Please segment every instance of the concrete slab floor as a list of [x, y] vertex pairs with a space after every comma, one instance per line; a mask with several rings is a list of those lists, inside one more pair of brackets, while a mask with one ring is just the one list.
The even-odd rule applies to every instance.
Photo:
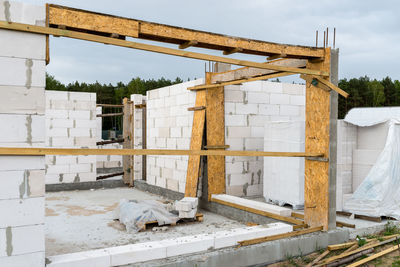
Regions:
[[204, 221], [184, 224], [170, 227], [164, 232], [154, 232], [150, 230], [133, 234], [129, 234], [116, 223], [112, 219], [112, 212], [118, 204], [121, 198], [140, 200], [151, 199], [166, 200], [165, 198], [132, 188], [114, 188], [112, 189], [84, 190], [85, 191], [66, 191], [46, 193], [46, 218], [45, 222], [46, 240], [46, 256], [50, 256], [88, 250], [165, 239], [175, 237], [205, 233], [209, 233], [221, 230], [225, 230], [244, 226], [244, 224], [210, 212], [204, 211], [200, 211], [204, 216]]

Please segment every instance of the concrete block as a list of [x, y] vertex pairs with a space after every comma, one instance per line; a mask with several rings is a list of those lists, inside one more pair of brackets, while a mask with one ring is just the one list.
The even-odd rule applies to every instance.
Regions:
[[[96, 162], [96, 155], [80, 155], [79, 157], [78, 155], [78, 160], [77, 162], [81, 164], [84, 163], [92, 163]], [[110, 158], [111, 160], [111, 157]]]
[[66, 119], [62, 119], [52, 118], [50, 119], [46, 119], [46, 129], [49, 129], [49, 127], [60, 128], [72, 128], [73, 126], [73, 120]]
[[0, 85], [5, 86], [23, 86], [28, 88], [35, 87], [45, 88], [45, 64], [44, 60], [36, 60], [20, 58], [0, 57], [0, 71], [2, 74], [0, 77]]
[[289, 105], [281, 105], [280, 108], [280, 113], [278, 114], [285, 116], [298, 116], [300, 115], [300, 111], [299, 106]]
[[238, 138], [234, 138], [228, 137], [226, 139], [226, 144], [230, 146], [229, 150], [243, 150], [244, 148], [244, 139], [239, 137]]
[[[174, 138], [178, 138], [182, 137], [182, 127], [173, 127], [171, 128], [170, 129], [171, 137]], [[162, 137], [161, 135], [160, 137]]]
[[53, 101], [54, 100], [61, 100], [65, 101], [69, 100], [69, 92], [67, 91], [61, 91], [51, 90], [47, 90], [45, 91], [46, 99]]
[[40, 157], [41, 156], [0, 156], [0, 171], [19, 170], [41, 169], [44, 169], [44, 156]]
[[303, 84], [295, 84], [283, 83], [283, 93], [293, 95], [305, 95], [305, 85]]
[[96, 145], [96, 138], [94, 137], [76, 137], [74, 138], [73, 139], [73, 144], [74, 146], [83, 147], [95, 147]]
[[259, 91], [263, 91], [263, 82], [261, 81], [254, 81], [252, 82], [248, 82], [243, 84], [241, 87], [242, 90], [255, 92]]
[[293, 105], [305, 106], [305, 96], [301, 95], [290, 95], [290, 104]]
[[34, 5], [20, 2], [8, 1], [0, 1], [0, 20], [15, 22], [29, 24], [34, 25], [45, 26], [45, 17], [46, 19], [45, 10], [45, 6]]
[[248, 126], [247, 123], [247, 116], [253, 116], [251, 115], [231, 115], [227, 114], [226, 116], [225, 114], [225, 126]]
[[111, 266], [119, 266], [132, 263], [136, 263], [141, 262], [158, 259], [167, 258], [167, 249], [165, 245], [158, 241], [150, 242], [135, 244], [124, 246], [116, 247], [107, 249], [111, 257]]
[[37, 253], [32, 253], [14, 256], [6, 257], [0, 257], [0, 266], [5, 267], [14, 267], [18, 266], [31, 267], [45, 266], [45, 253], [43, 252], [35, 252]]
[[109, 250], [112, 249], [99, 249], [97, 250], [92, 250], [81, 252], [67, 254], [52, 256], [48, 257], [50, 263], [45, 265], [47, 267], [58, 267], [83, 266], [105, 267], [116, 266], [111, 264], [111, 258]]
[[383, 150], [385, 144], [389, 126], [387, 122], [368, 127], [357, 127], [357, 148], [359, 149], [382, 150]]
[[0, 125], [7, 125], [0, 133], [0, 143], [24, 143], [27, 145], [32, 145], [32, 143], [40, 143], [44, 142], [45, 130], [45, 121], [44, 116], [40, 115], [27, 115], [5, 114], [0, 114]]
[[69, 115], [67, 110], [60, 110], [50, 109], [46, 109], [45, 115], [46, 117], [46, 119], [67, 119], [70, 117], [68, 117]]
[[251, 127], [238, 127], [228, 126], [230, 127], [226, 127], [227, 135], [228, 136], [226, 137], [235, 138], [242, 137], [240, 138], [246, 137], [250, 137], [251, 135]]
[[264, 92], [249, 92], [248, 91], [247, 96], [248, 103], [261, 104], [268, 104], [270, 99], [270, 97], [268, 93]]
[[262, 91], [270, 93], [282, 93], [283, 91], [283, 84], [279, 82], [276, 82], [262, 81]]
[[263, 138], [264, 136], [264, 127], [257, 127], [253, 126], [255, 127], [251, 127], [251, 137], [254, 138]]
[[29, 89], [25, 87], [19, 86], [0, 86], [0, 91], [2, 96], [0, 99], [0, 113], [25, 114], [38, 114], [43, 115], [45, 112], [45, 102], [44, 91], [45, 91], [43, 87], [32, 87]]
[[364, 165], [373, 165], [375, 164], [377, 159], [382, 151], [380, 150], [374, 150], [358, 149], [354, 149], [353, 152], [353, 164], [359, 165], [357, 164]]
[[73, 129], [69, 129], [69, 136], [72, 137], [92, 137], [93, 135], [90, 128], [71, 128]]
[[165, 246], [166, 248], [167, 257], [171, 257], [181, 255], [198, 252], [205, 251], [214, 247], [214, 235], [210, 234], [202, 234], [200, 235], [183, 237], [160, 241], [159, 243]]
[[72, 165], [64, 165], [58, 164], [56, 165], [47, 165], [46, 168], [46, 174], [52, 174], [69, 173], [70, 171], [70, 166], [74, 166]]
[[243, 186], [241, 185], [237, 185], [235, 186], [227, 186], [226, 191], [226, 193], [230, 195], [239, 197], [244, 196]]
[[[95, 97], [96, 95], [95, 93], [79, 92], [68, 92], [69, 98], [69, 100], [75, 101], [73, 100], [80, 101], [91, 101], [92, 99], [96, 99]], [[91, 99], [91, 95], [95, 96], [93, 97]]]
[[198, 209], [193, 209], [189, 211], [187, 211], [179, 210], [179, 218], [195, 218], [197, 210]]
[[290, 99], [289, 95], [283, 94], [279, 94], [271, 93], [270, 98], [270, 104], [277, 104], [279, 105], [286, 104], [286, 105], [290, 103]]
[[77, 119], [90, 120], [91, 118], [91, 112], [87, 110], [69, 110], [68, 113], [69, 118], [72, 119]]
[[[74, 104], [73, 102], [66, 99], [64, 100], [50, 100], [50, 107], [47, 109], [62, 110], [70, 110], [74, 109]], [[47, 94], [46, 95], [49, 99], [49, 97]]]
[[175, 203], [176, 206], [175, 206], [177, 210], [188, 211], [189, 211], [192, 209], [193, 209], [197, 208], [198, 204], [198, 198], [192, 197], [184, 197], [184, 198], [180, 200]]
[[55, 127], [46, 130], [46, 136], [50, 137], [69, 137], [69, 132], [68, 134], [67, 128], [53, 128]]
[[244, 102], [245, 96], [245, 92], [237, 90], [225, 90], [225, 102], [239, 103]]
[[235, 106], [236, 114], [257, 114], [258, 110], [258, 105], [256, 104], [250, 104], [236, 103]]
[[247, 207], [249, 207], [280, 215], [285, 216], [290, 216], [292, 211], [291, 210], [291, 209], [286, 208], [277, 206], [270, 204], [242, 198], [237, 197], [228, 195], [224, 195], [220, 194], [222, 195], [212, 195], [212, 198], [222, 200], [227, 202], [234, 203]]
[[373, 166], [374, 165], [358, 164], [353, 164], [353, 182], [352, 187], [354, 191], [358, 188], [358, 187], [364, 180], [367, 176]]
[[12, 247], [12, 255], [18, 255], [37, 252], [43, 252], [45, 249], [45, 242], [44, 235], [45, 237], [44, 228], [44, 223], [39, 225], [31, 225], [27, 226], [17, 227], [8, 228], [10, 232], [11, 241]]
[[29, 225], [36, 224], [44, 224], [44, 197], [38, 197], [36, 198], [20, 199], [0, 200], [0, 209], [2, 212], [2, 216], [0, 220], [0, 228], [4, 228], [12, 225], [13, 227]]
[[179, 189], [179, 182], [178, 180], [170, 179], [166, 179], [166, 183], [167, 187], [166, 188], [174, 191], [178, 191]]
[[280, 114], [279, 109], [280, 111], [279, 105], [261, 104], [259, 104], [258, 110], [258, 114], [263, 115], [278, 115]]
[[45, 193], [45, 171], [43, 170], [29, 170], [28, 172], [27, 170], [28, 184], [28, 196], [31, 197], [44, 197]]
[[[246, 138], [245, 141], [245, 149], [248, 150], [256, 150], [263, 151], [264, 147], [264, 142], [262, 138]], [[263, 128], [262, 131], [264, 130]]]

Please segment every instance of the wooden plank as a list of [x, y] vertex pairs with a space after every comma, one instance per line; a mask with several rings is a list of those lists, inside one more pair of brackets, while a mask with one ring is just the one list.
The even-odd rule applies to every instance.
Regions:
[[317, 156], [321, 156], [321, 153], [289, 152], [277, 152], [255, 151], [246, 151], [224, 150], [182, 150], [160, 149], [99, 149], [77, 148], [48, 148], [16, 147], [0, 147], [0, 155], [30, 155], [34, 156], [45, 155], [171, 155], [208, 156], [212, 155], [221, 156], [241, 156], [258, 157], [256, 156], [264, 157], [268, 156], [273, 157], [307, 157], [310, 155]]
[[228, 82], [224, 82], [219, 84], [209, 84], [199, 85], [191, 87], [188, 87], [187, 90], [198, 90], [209, 89], [213, 89], [229, 85], [242, 84], [240, 83], [255, 81], [260, 80], [264, 80], [279, 77], [291, 75], [293, 75], [293, 73], [287, 72], [279, 72], [277, 73], [264, 75], [256, 77], [254, 77], [238, 80]]
[[[223, 51], [230, 47], [243, 49], [243, 53], [264, 56], [285, 53], [288, 57], [317, 58], [324, 57], [323, 49], [314, 47], [303, 46], [274, 43], [225, 35], [161, 24], [133, 19], [123, 18], [105, 14], [96, 13], [89, 11], [56, 5], [50, 5], [52, 12], [50, 17], [52, 24], [56, 24], [63, 25], [77, 21], [84, 25], [88, 24], [92, 26], [90, 18], [105, 18], [95, 22], [97, 32], [102, 27], [109, 32], [111, 27], [119, 26], [119, 25], [128, 27], [133, 24], [132, 35], [136, 34], [136, 25], [139, 24], [139, 34], [138, 38], [157, 41], [166, 43], [181, 44], [189, 40], [196, 40], [198, 43], [196, 47], [219, 50]], [[129, 29], [122, 29], [128, 32], [122, 35], [130, 36]], [[106, 24], [113, 22], [110, 26]]]
[[393, 237], [395, 238], [388, 239], [384, 241], [376, 243], [375, 242], [373, 243], [367, 244], [355, 250], [347, 252], [348, 253], [343, 253], [339, 255], [333, 256], [324, 260], [321, 264], [322, 265], [329, 264], [327, 263], [333, 262], [346, 257], [365, 250], [372, 248], [390, 243], [396, 240], [397, 238], [398, 237]]
[[[242, 67], [236, 69], [218, 73], [214, 73], [211, 79], [211, 84], [218, 83], [227, 82], [235, 80], [245, 79], [250, 77], [254, 77], [262, 75], [273, 74], [277, 71], [248, 67]], [[307, 61], [302, 59], [281, 59], [279, 60], [275, 60], [267, 63], [274, 65], [290, 67], [301, 68], [305, 68]]]
[[[49, 39], [49, 35], [46, 35], [46, 43], [45, 58], [46, 64], [47, 66], [50, 62], [50, 56]], [[45, 23], [46, 27], [49, 27], [49, 4], [46, 4], [46, 21]]]
[[125, 114], [122, 112], [120, 113], [115, 113], [101, 114], [97, 114], [96, 117], [111, 117], [122, 116]]
[[189, 52], [176, 49], [147, 44], [128, 41], [92, 34], [84, 33], [75, 31], [58, 29], [19, 23], [11, 23], [4, 21], [0, 21], [0, 28], [4, 29], [28, 32], [34, 33], [49, 34], [71, 38], [113, 45], [135, 49], [158, 53], [171, 55], [195, 59], [226, 63], [236, 65], [253, 67], [257, 68], [268, 69], [279, 71], [285, 71], [295, 73], [299, 73], [326, 76], [329, 74], [323, 71], [308, 69], [303, 69], [290, 67], [278, 66], [267, 63], [261, 63], [250, 61], [230, 58], [193, 52]]
[[278, 220], [288, 222], [297, 225], [302, 225], [305, 223], [304, 222], [291, 217], [287, 217], [272, 213], [252, 208], [248, 207], [238, 204], [214, 198], [211, 198], [211, 201], [214, 202], [224, 205], [243, 210], [253, 213], [268, 217]]
[[191, 46], [197, 45], [198, 43], [197, 41], [193, 40], [189, 41], [187, 41], [179, 45], [179, 49], [185, 49]]
[[262, 243], [264, 242], [276, 240], [286, 238], [302, 235], [319, 231], [320, 231], [324, 228], [321, 226], [319, 227], [315, 227], [297, 231], [295, 231], [287, 233], [280, 234], [264, 237], [253, 239], [241, 241], [238, 242], [240, 247], [241, 246], [245, 246]]
[[321, 77], [315, 76], [312, 77], [318, 80], [318, 81], [327, 86], [338, 93], [346, 98], [350, 95], [349, 94], [343, 90], [339, 88], [339, 87], [327, 80]]
[[[200, 155], [191, 155], [189, 157], [187, 171], [185, 189], [185, 197], [196, 197], [197, 195], [198, 182], [200, 174]], [[192, 131], [191, 137], [190, 150], [202, 150], [204, 132], [206, 111], [207, 110], [203, 109], [195, 112], [193, 116]], [[196, 97], [195, 106], [206, 106], [206, 91], [196, 91]]]
[[[124, 138], [123, 147], [125, 149], [130, 149], [130, 123], [129, 119], [130, 111], [128, 103], [128, 99], [125, 97], [123, 100], [123, 120], [123, 140]], [[124, 173], [123, 177], [123, 181], [125, 184], [129, 184], [130, 179], [130, 175], [131, 169], [130, 170], [131, 162], [131, 156], [129, 155], [124, 155], [123, 158], [123, 169]]]
[[[305, 159], [305, 197], [304, 214], [305, 222], [311, 227], [323, 225], [324, 230], [328, 230], [329, 218], [329, 162], [311, 160]], [[329, 153], [330, 134], [329, 132], [330, 114], [330, 93], [320, 89], [307, 82], [306, 85], [306, 108], [305, 151], [319, 151], [328, 157]], [[330, 73], [330, 49], [327, 48], [324, 62], [314, 63], [308, 62], [306, 67], [323, 70]]]
[[[352, 242], [348, 242], [339, 244], [330, 245], [327, 247], [330, 251], [343, 249], [348, 248], [354, 245], [359, 243], [356, 241], [350, 241]], [[395, 235], [386, 236], [382, 237], [383, 240], [387, 240], [395, 237], [399, 237], [400, 236], [399, 234], [395, 234]], [[367, 242], [376, 241], [377, 239], [378, 238], [374, 238], [370, 239], [366, 239]]]
[[398, 244], [387, 249], [370, 256], [354, 263], [347, 265], [349, 267], [354, 267], [359, 266], [366, 263], [371, 261], [375, 259], [390, 253], [399, 249], [400, 248]]
[[293, 230], [295, 230], [303, 228], [308, 228], [308, 225], [306, 224], [303, 224], [299, 225], [293, 225]]
[[268, 57], [267, 58], [268, 61], [275, 60], [280, 58], [284, 58], [288, 56], [285, 54], [274, 54], [276, 55], [272, 55]]
[[237, 48], [232, 48], [228, 50], [223, 51], [223, 55], [230, 55], [238, 52], [242, 52], [243, 50], [244, 49], [240, 48], [235, 47]]
[[303, 219], [304, 219], [304, 214], [299, 213], [295, 212], [292, 212], [291, 216], [296, 218]]
[[344, 223], [346, 222], [337, 221], [336, 224], [336, 226], [341, 227], [355, 228], [355, 225], [354, 224]]
[[203, 148], [211, 150], [212, 149], [226, 149], [230, 148], [230, 145], [213, 145], [215, 146], [209, 145], [207, 145]]
[[328, 250], [325, 251], [316, 258], [310, 263], [305, 267], [310, 267], [317, 263], [327, 255], [331, 252]]
[[[211, 90], [206, 90], [206, 112], [207, 146], [219, 146], [225, 144], [225, 125], [224, 92], [224, 87], [220, 86]], [[225, 156], [208, 156], [207, 161], [208, 199], [211, 200], [211, 194], [224, 194], [226, 190], [225, 185]], [[206, 73], [206, 83], [210, 83], [211, 79], [212, 73]]]
[[89, 12], [81, 10], [72, 9], [64, 7], [65, 8], [60, 8], [54, 5], [49, 5], [49, 25], [61, 25], [69, 28], [92, 31], [101, 33], [116, 34], [124, 36], [135, 37], [139, 37], [139, 22], [134, 20], [104, 14]]
[[207, 108], [204, 106], [198, 106], [194, 107], [190, 107], [186, 109], [189, 111], [193, 111], [204, 110]]
[[[309, 83], [312, 83], [314, 78], [313, 77], [309, 75], [301, 74], [300, 77], [302, 79]], [[319, 83], [315, 86], [317, 87], [328, 92], [332, 89], [330, 88], [324, 84], [323, 83]]]

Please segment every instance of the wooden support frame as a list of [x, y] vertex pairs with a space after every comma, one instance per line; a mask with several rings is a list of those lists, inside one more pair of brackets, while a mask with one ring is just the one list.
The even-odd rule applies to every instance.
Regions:
[[[80, 27], [75, 21], [97, 31], [102, 28], [102, 34], [107, 34], [116, 33], [137, 38], [179, 45], [191, 40], [196, 41], [196, 47], [224, 51], [230, 48], [239, 48], [243, 50], [239, 53], [264, 56], [272, 56], [278, 54], [284, 54], [292, 58], [322, 58], [325, 56], [323, 48], [311, 47], [295, 45], [281, 44], [231, 36], [196, 30], [133, 19], [124, 18], [115, 16], [97, 13], [85, 10], [81, 10], [68, 7], [50, 4], [49, 7], [50, 12], [49, 23], [52, 27], [57, 27], [57, 25], [64, 25], [68, 28], [73, 28]], [[118, 25], [131, 26], [132, 29], [122, 28], [119, 33]], [[105, 15], [104, 20], [95, 21], [93, 18], [98, 18]]]
[[303, 69], [288, 67], [274, 65], [267, 63], [261, 63], [250, 61], [230, 58], [211, 55], [194, 52], [188, 52], [177, 49], [170, 48], [147, 44], [128, 41], [99, 35], [84, 33], [76, 31], [57, 29], [59, 28], [53, 28], [17, 23], [10, 23], [6, 21], [0, 21], [0, 28], [4, 29], [20, 31], [43, 34], [47, 34], [95, 42], [130, 48], [159, 53], [183, 57], [202, 60], [226, 63], [236, 65], [246, 66], [277, 71], [285, 71], [289, 72], [307, 74], [327, 76], [328, 72], [310, 69]]
[[[123, 147], [125, 149], [133, 149], [134, 140], [134, 136], [133, 132], [134, 128], [134, 118], [133, 120], [134, 113], [133, 106], [133, 102], [128, 100], [127, 98], [123, 98], [123, 109], [124, 113], [123, 120], [123, 140], [124, 138]], [[133, 155], [123, 155], [123, 172], [124, 170], [123, 180], [125, 184], [129, 184], [129, 186], [134, 186], [134, 162]]]

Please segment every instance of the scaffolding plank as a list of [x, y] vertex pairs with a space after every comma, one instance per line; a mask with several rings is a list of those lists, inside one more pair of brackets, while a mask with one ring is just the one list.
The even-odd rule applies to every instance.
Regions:
[[[187, 170], [185, 190], [185, 197], [196, 197], [197, 195], [198, 182], [200, 174], [200, 163], [201, 155], [190, 155], [189, 158]], [[202, 149], [205, 121], [206, 109], [195, 111], [193, 117], [192, 132], [191, 137], [190, 150], [200, 150]], [[196, 91], [196, 97], [195, 106], [206, 106], [206, 91], [202, 91]]]
[[[218, 146], [225, 145], [225, 120], [224, 97], [224, 86], [218, 87], [206, 90], [206, 112], [207, 146]], [[226, 189], [225, 188], [225, 156], [207, 156], [207, 167], [208, 189], [208, 199], [211, 200], [211, 194], [224, 194]], [[211, 82], [212, 73], [206, 73], [206, 84], [210, 84]]]

